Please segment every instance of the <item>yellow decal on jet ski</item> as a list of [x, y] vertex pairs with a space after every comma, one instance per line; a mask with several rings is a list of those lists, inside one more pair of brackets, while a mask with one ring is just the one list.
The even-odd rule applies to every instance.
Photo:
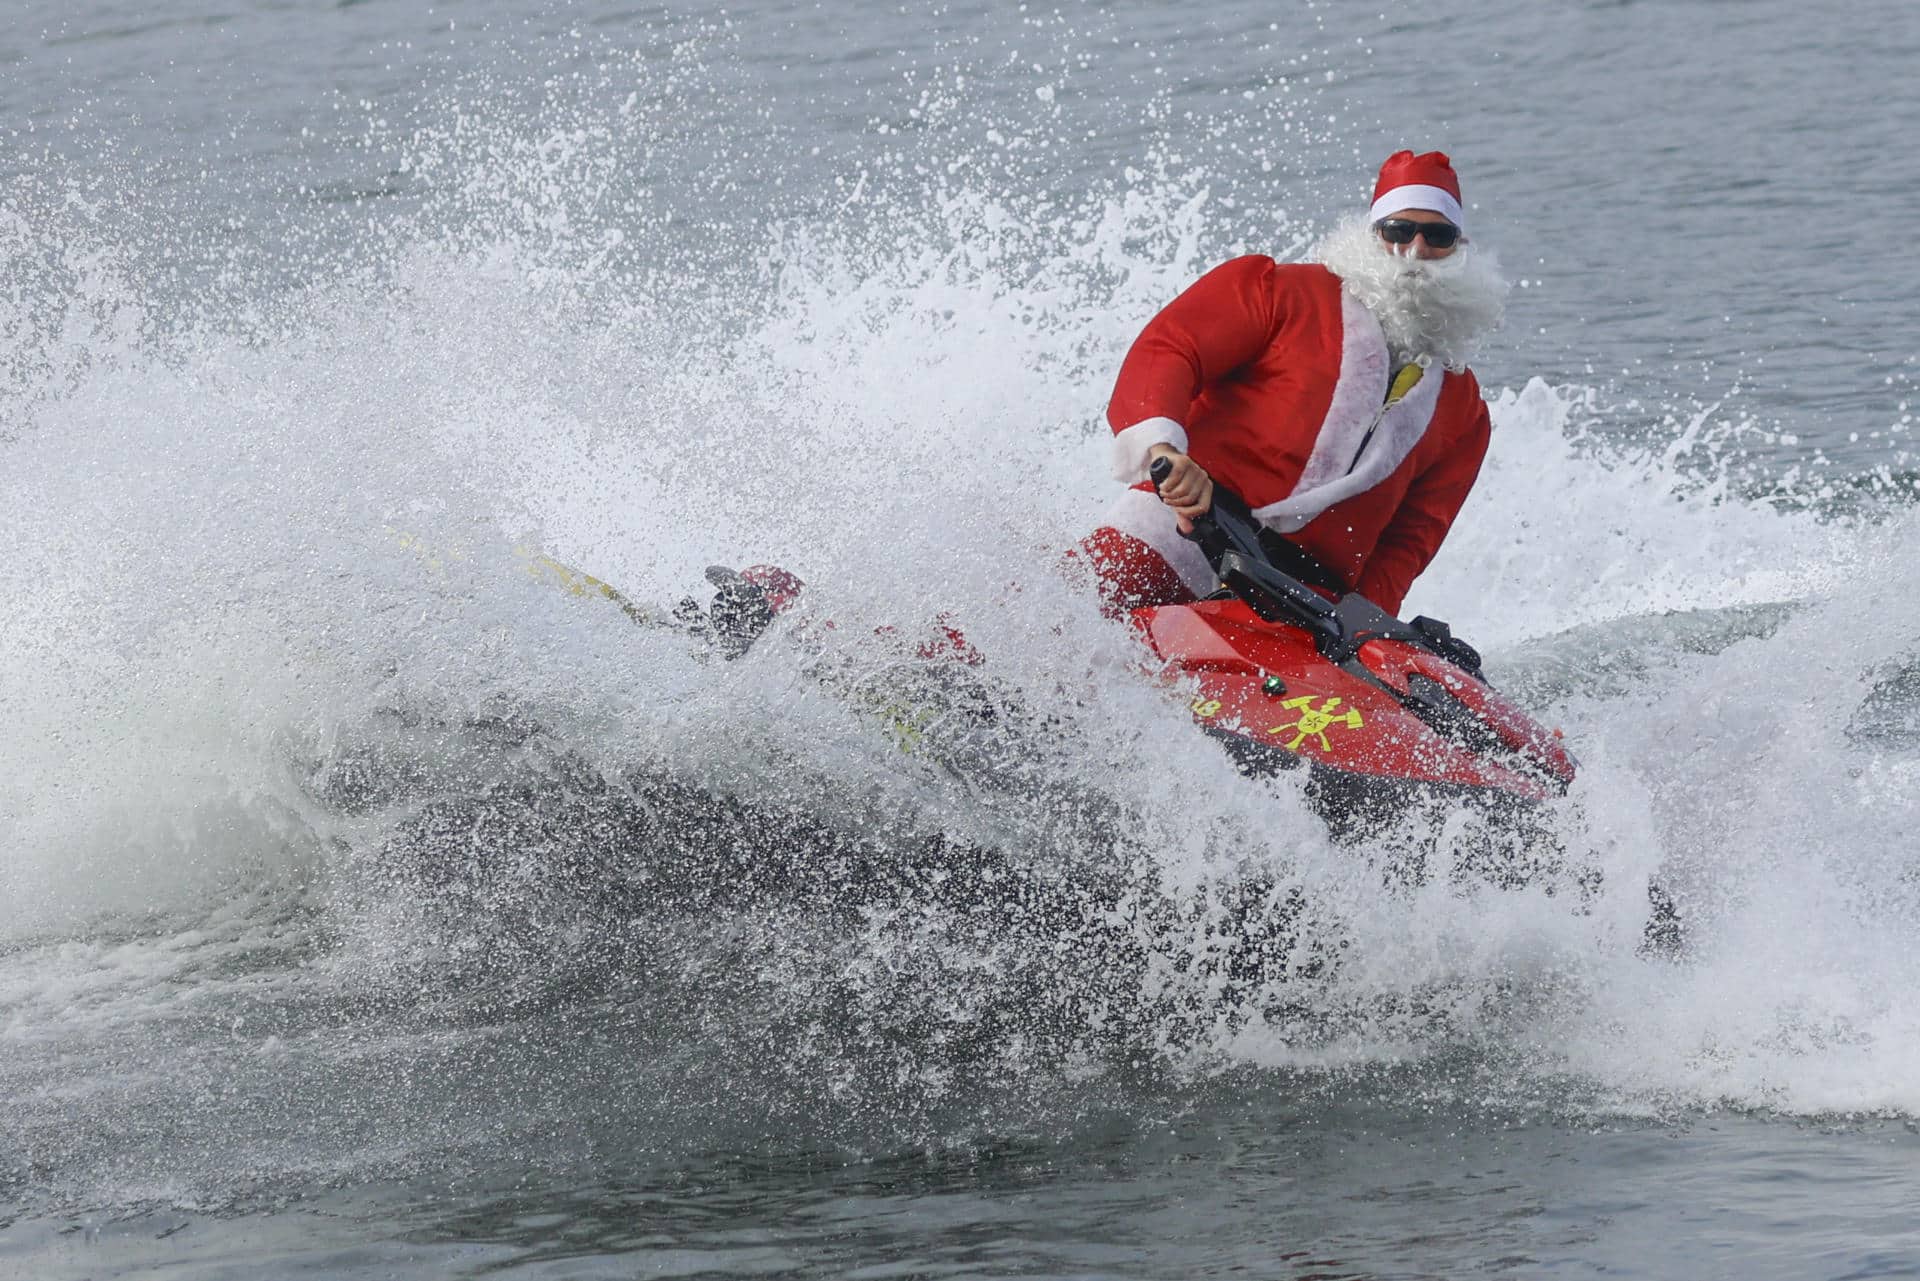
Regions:
[[1297, 750], [1308, 737], [1317, 738], [1321, 751], [1330, 751], [1330, 745], [1326, 737], [1326, 730], [1334, 725], [1343, 723], [1350, 729], [1360, 728], [1364, 722], [1359, 710], [1351, 707], [1343, 713], [1335, 710], [1342, 704], [1342, 699], [1336, 696], [1326, 698], [1318, 709], [1313, 707], [1315, 696], [1308, 695], [1285, 700], [1279, 706], [1299, 713], [1295, 722], [1271, 728], [1268, 733], [1278, 735], [1290, 730], [1295, 731], [1293, 739], [1285, 745], [1288, 750]]
[[887, 701], [878, 710], [886, 720], [887, 731], [901, 752], [912, 756], [922, 748], [926, 729], [934, 718], [936, 709], [930, 706], [914, 706], [905, 702]]
[[1197, 697], [1190, 704], [1190, 710], [1197, 716], [1204, 719], [1216, 716], [1222, 708], [1222, 700]]

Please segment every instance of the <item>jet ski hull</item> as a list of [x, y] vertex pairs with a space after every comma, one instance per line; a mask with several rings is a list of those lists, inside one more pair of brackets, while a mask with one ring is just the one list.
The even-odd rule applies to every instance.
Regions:
[[1187, 686], [1193, 718], [1209, 735], [1225, 744], [1244, 773], [1261, 774], [1308, 765], [1325, 788], [1353, 798], [1401, 796], [1409, 785], [1433, 793], [1539, 802], [1564, 793], [1576, 768], [1555, 732], [1547, 731], [1482, 680], [1444, 659], [1399, 639], [1367, 638], [1346, 661], [1333, 661], [1304, 630], [1264, 620], [1239, 598], [1136, 610], [1133, 621], [1167, 678]]

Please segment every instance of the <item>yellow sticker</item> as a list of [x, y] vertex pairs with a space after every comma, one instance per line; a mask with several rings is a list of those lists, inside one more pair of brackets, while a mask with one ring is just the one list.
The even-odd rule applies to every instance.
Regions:
[[1218, 699], [1212, 699], [1197, 697], [1190, 703], [1190, 710], [1197, 716], [1203, 718], [1211, 718], [1217, 715], [1222, 707], [1222, 702]]
[[885, 718], [887, 731], [901, 752], [911, 756], [923, 748], [926, 729], [935, 718], [936, 709], [930, 706], [917, 706], [901, 701], [885, 701], [876, 709]]
[[1343, 713], [1336, 710], [1342, 703], [1342, 698], [1335, 696], [1326, 698], [1318, 709], [1314, 708], [1315, 696], [1308, 695], [1285, 700], [1279, 706], [1299, 713], [1296, 721], [1269, 729], [1268, 733], [1277, 735], [1294, 730], [1294, 738], [1286, 744], [1287, 750], [1298, 750], [1307, 738], [1316, 738], [1322, 751], [1331, 750], [1325, 731], [1332, 726], [1343, 723], [1350, 729], [1359, 729], [1364, 723], [1359, 709], [1349, 708]]

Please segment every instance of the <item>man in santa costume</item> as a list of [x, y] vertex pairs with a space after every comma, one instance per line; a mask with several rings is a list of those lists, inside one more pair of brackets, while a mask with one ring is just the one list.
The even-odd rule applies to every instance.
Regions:
[[[1345, 221], [1316, 248], [1314, 263], [1282, 264], [1258, 255], [1235, 258], [1206, 274], [1152, 319], [1125, 357], [1108, 409], [1116, 479], [1132, 483], [1081, 547], [1099, 573], [1103, 596], [1113, 609], [1190, 601], [1219, 585], [1197, 546], [1179, 535], [1210, 506], [1215, 482], [1243, 496], [1264, 528], [1269, 552], [1282, 567], [1330, 593], [1357, 591], [1396, 615], [1413, 580], [1430, 564], [1475, 480], [1490, 437], [1489, 415], [1467, 361], [1476, 341], [1501, 320], [1507, 286], [1493, 257], [1466, 241], [1460, 185], [1446, 154], [1400, 151], [1382, 165], [1368, 214]], [[1172, 471], [1155, 492], [1147, 468], [1164, 456]]]

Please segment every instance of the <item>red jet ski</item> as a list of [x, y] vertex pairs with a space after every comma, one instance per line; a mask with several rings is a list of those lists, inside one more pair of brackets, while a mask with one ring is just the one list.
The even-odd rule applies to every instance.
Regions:
[[[1468, 808], [1491, 820], [1462, 829], [1431, 825], [1425, 834], [1452, 844], [1454, 871], [1504, 885], [1574, 886], [1584, 898], [1601, 884], [1597, 870], [1567, 863], [1551, 817], [1538, 806], [1566, 793], [1578, 768], [1557, 730], [1547, 730], [1485, 680], [1478, 654], [1439, 621], [1419, 616], [1404, 623], [1357, 593], [1326, 595], [1276, 565], [1245, 502], [1216, 486], [1211, 512], [1193, 522], [1193, 537], [1218, 575], [1222, 587], [1205, 601], [1136, 609], [1130, 618], [1166, 680], [1191, 690], [1190, 709], [1199, 728], [1226, 747], [1242, 773], [1255, 776], [1305, 767], [1308, 797], [1337, 838], [1360, 836], [1413, 815], [1431, 814], [1431, 803]], [[941, 756], [943, 740], [966, 741], [968, 726], [1006, 731], [1018, 705], [997, 697], [981, 671], [981, 656], [950, 630], [942, 643], [920, 649], [914, 677], [855, 695], [888, 721], [905, 747]], [[800, 580], [776, 566], [709, 567], [707, 577], [717, 591], [709, 607], [685, 598], [667, 617], [636, 609], [607, 585], [547, 561], [572, 590], [607, 594], [641, 622], [686, 630], [728, 660], [742, 655], [804, 593]], [[1677, 955], [1682, 937], [1674, 903], [1649, 884], [1654, 913], [1645, 930], [1649, 950]], [[1417, 839], [1406, 863], [1393, 865], [1401, 879], [1421, 880], [1428, 847]]]
[[[1136, 609], [1131, 620], [1169, 680], [1193, 687], [1190, 709], [1201, 729], [1227, 746], [1241, 772], [1256, 776], [1303, 766], [1310, 770], [1309, 793], [1327, 821], [1347, 831], [1399, 816], [1418, 798], [1527, 806], [1565, 793], [1577, 769], [1558, 732], [1545, 729], [1486, 682], [1476, 652], [1433, 618], [1400, 621], [1357, 593], [1331, 598], [1276, 565], [1244, 500], [1216, 486], [1212, 510], [1195, 521], [1192, 535], [1223, 584], [1212, 597], [1195, 603]], [[757, 565], [740, 572], [713, 566], [707, 576], [719, 590], [709, 612], [687, 599], [674, 613], [674, 622], [702, 634], [730, 657], [742, 652], [802, 592], [798, 579], [774, 566]], [[963, 669], [980, 657], [953, 633], [952, 646], [926, 658], [960, 658]], [[996, 700], [984, 696], [963, 701], [989, 710]]]
[[[1358, 593], [1330, 598], [1276, 566], [1244, 501], [1217, 486], [1211, 512], [1195, 520], [1192, 535], [1220, 578], [1221, 590], [1196, 603], [1137, 609], [1131, 619], [1170, 677], [1196, 687], [1190, 707], [1199, 726], [1226, 745], [1244, 773], [1259, 774], [1306, 765], [1320, 809], [1338, 823], [1384, 817], [1404, 806], [1409, 790], [1484, 802], [1537, 802], [1565, 793], [1577, 768], [1558, 731], [1548, 731], [1484, 680], [1477, 654], [1436, 619], [1398, 620]], [[1165, 476], [1166, 463], [1158, 462], [1156, 482]]]

